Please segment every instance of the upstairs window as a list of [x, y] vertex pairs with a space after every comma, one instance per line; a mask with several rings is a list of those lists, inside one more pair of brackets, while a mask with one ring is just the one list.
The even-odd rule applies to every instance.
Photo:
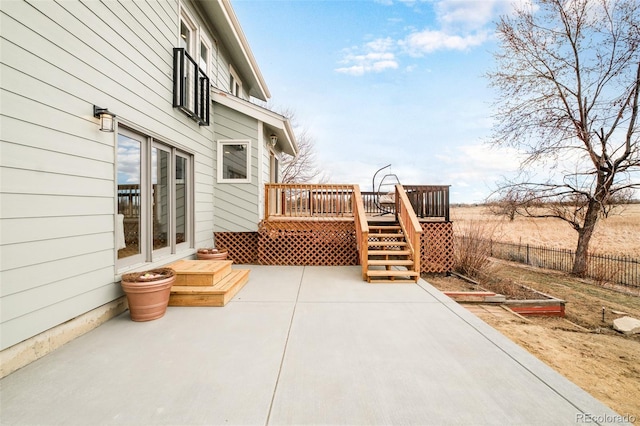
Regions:
[[180, 15], [180, 21], [178, 47], [174, 48], [173, 75], [173, 107], [178, 108], [201, 125], [209, 126], [210, 107], [209, 103], [210, 99], [209, 60], [210, 50], [204, 38], [200, 38], [200, 43], [196, 43], [198, 31], [194, 21], [183, 8]]
[[201, 68], [207, 76], [211, 76], [211, 65], [210, 67], [211, 59], [211, 44], [203, 34], [200, 41], [199, 62], [200, 69]]
[[251, 158], [250, 154], [251, 148], [250, 140], [219, 140], [217, 149], [218, 153], [217, 158], [217, 163], [218, 167], [217, 174], [217, 179], [219, 183], [251, 183], [251, 178], [250, 174], [251, 166]]
[[230, 77], [229, 92], [233, 95], [237, 97], [241, 97], [242, 91], [242, 84], [237, 74], [234, 69], [230, 65], [229, 74], [230, 72]]
[[180, 32], [179, 47], [183, 48], [190, 53], [192, 49], [192, 42], [194, 30], [187, 22], [185, 19], [180, 19]]

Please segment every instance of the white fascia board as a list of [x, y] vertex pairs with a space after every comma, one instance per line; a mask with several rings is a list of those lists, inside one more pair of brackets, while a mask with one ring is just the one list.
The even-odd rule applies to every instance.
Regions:
[[288, 144], [288, 149], [283, 149], [283, 151], [290, 155], [294, 156], [297, 155], [298, 151], [297, 139], [296, 138], [293, 129], [289, 120], [285, 118], [285, 130], [287, 135], [286, 139]]
[[271, 95], [253, 54], [235, 13], [229, 0], [218, 0], [222, 6], [223, 11], [228, 21], [231, 25], [231, 29], [238, 44], [238, 46], [247, 62], [246, 64], [250, 70], [258, 87], [258, 93], [252, 94], [257, 98], [266, 101], [271, 97]]

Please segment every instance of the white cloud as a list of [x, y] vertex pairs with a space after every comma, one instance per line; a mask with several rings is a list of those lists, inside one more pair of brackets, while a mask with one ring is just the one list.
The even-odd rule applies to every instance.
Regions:
[[374, 0], [375, 2], [383, 5], [390, 6], [397, 2], [397, 3], [401, 3], [410, 6], [416, 5], [414, 4], [418, 3], [422, 3], [427, 2], [432, 0], [378, 0]]
[[[360, 49], [356, 48], [346, 49], [344, 57], [341, 63], [347, 65], [336, 69], [337, 72], [356, 76], [360, 76], [370, 72], [382, 72], [389, 69], [395, 69], [399, 66], [394, 53], [390, 51], [394, 48], [395, 44], [391, 38], [381, 38], [367, 43]], [[353, 53], [361, 49], [363, 53]]]
[[499, 0], [484, 0], [480, 1], [474, 0], [443, 0], [436, 3], [435, 8], [438, 19], [443, 25], [464, 25], [473, 28], [479, 28], [489, 23], [495, 15], [495, 9], [505, 1]]
[[463, 50], [480, 45], [486, 41], [489, 37], [488, 32], [480, 32], [463, 36], [450, 34], [441, 31], [425, 30], [420, 32], [416, 32], [406, 37], [403, 41], [399, 42], [399, 45], [404, 47], [407, 52], [413, 56], [419, 56], [426, 53], [431, 53], [438, 50]]
[[[361, 76], [368, 73], [377, 73], [400, 68], [398, 56], [405, 55], [419, 57], [436, 51], [451, 50], [463, 51], [481, 45], [490, 39], [492, 33], [488, 24], [499, 14], [510, 11], [510, 0], [430, 0], [436, 16], [436, 25], [440, 28], [426, 28], [420, 31], [410, 27], [404, 31], [411, 31], [408, 35], [395, 39], [388, 37], [382, 37], [356, 47], [344, 50], [341, 66], [335, 69], [336, 72], [355, 76]], [[425, 0], [377, 0], [377, 2], [386, 5], [402, 3], [410, 7], [419, 3], [425, 4]], [[401, 67], [405, 70], [411, 70], [409, 65]], [[516, 0], [524, 3], [530, 0]]]

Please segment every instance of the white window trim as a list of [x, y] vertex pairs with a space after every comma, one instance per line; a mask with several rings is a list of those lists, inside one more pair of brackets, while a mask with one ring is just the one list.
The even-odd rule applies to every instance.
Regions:
[[181, 35], [180, 34], [180, 22], [183, 20], [192, 31], [191, 38], [191, 43], [190, 51], [187, 52], [190, 56], [199, 62], [199, 55], [199, 51], [193, 51], [199, 49], [200, 31], [199, 27], [196, 21], [188, 10], [180, 3], [180, 9], [178, 31], [177, 38], [178, 36], [178, 46], [180, 46]]
[[212, 44], [209, 39], [204, 32], [205, 31], [201, 31], [200, 40], [198, 47], [198, 64], [200, 67], [201, 51], [201, 45], [204, 44], [208, 50], [208, 54], [206, 60], [206, 69], [204, 70], [209, 78], [213, 81], [213, 75], [212, 68], [213, 70], [212, 61]]
[[234, 82], [238, 85], [238, 89], [237, 94], [234, 87], [229, 87], [230, 93], [235, 96], [238, 97], [242, 98], [243, 87], [242, 82], [238, 76], [238, 75], [232, 65], [229, 65], [229, 73], [232, 78], [233, 76]]
[[[251, 172], [252, 168], [251, 161], [251, 140], [245, 139], [240, 140], [217, 140], [217, 183], [251, 183]], [[223, 160], [224, 146], [227, 145], [246, 145], [247, 167], [247, 177], [242, 179], [231, 179], [223, 177]]]

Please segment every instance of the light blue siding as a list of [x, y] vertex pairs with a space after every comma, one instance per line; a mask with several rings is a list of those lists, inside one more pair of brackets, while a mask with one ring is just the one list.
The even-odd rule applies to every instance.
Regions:
[[92, 112], [93, 104], [108, 108], [124, 123], [167, 144], [175, 146], [193, 155], [195, 180], [194, 197], [194, 247], [212, 245], [215, 159], [213, 126], [201, 127], [172, 106], [173, 47], [177, 46], [179, 1], [128, 2], [32, 1], [0, 1], [1, 52], [0, 123], [2, 130], [0, 144], [0, 274], [1, 350], [120, 297], [122, 293], [118, 282], [115, 261], [115, 181], [116, 135], [100, 132]]

